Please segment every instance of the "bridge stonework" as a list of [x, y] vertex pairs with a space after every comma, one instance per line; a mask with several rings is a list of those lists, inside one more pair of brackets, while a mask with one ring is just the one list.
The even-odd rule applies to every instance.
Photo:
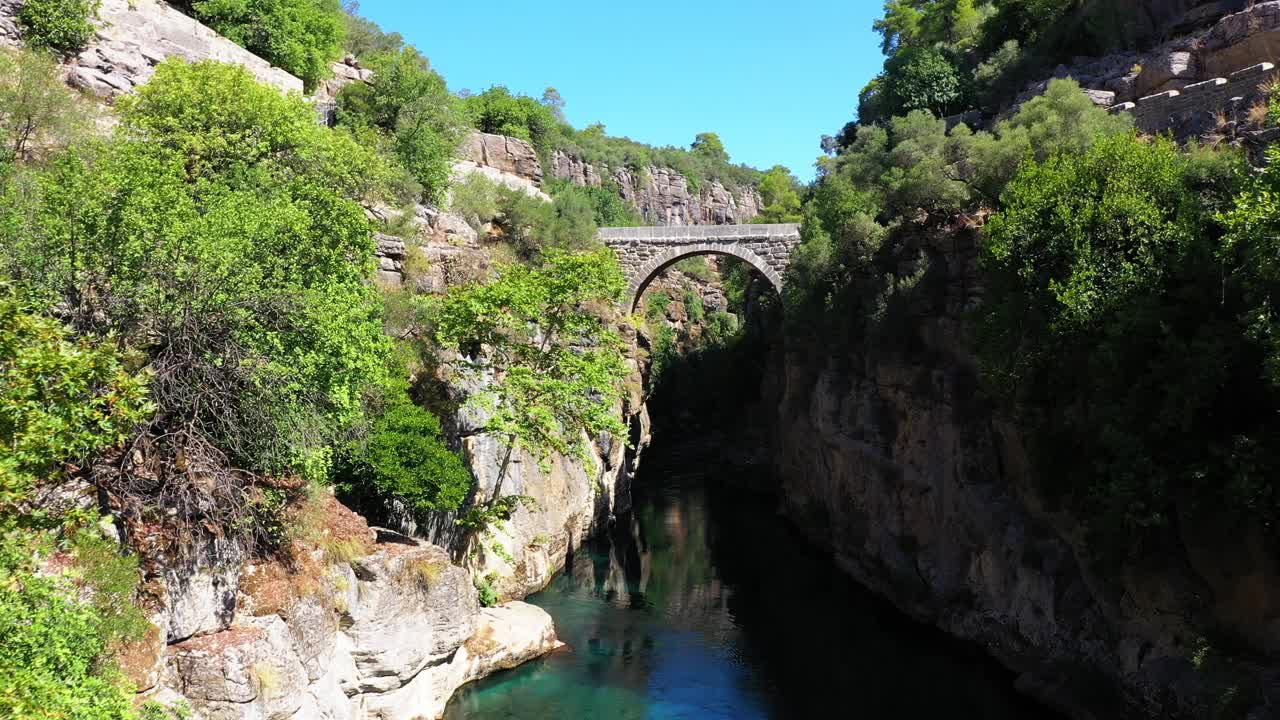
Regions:
[[775, 289], [781, 292], [786, 269], [793, 251], [800, 241], [799, 224], [763, 224], [759, 225], [707, 225], [619, 228], [600, 228], [599, 238], [617, 254], [628, 282], [627, 300], [629, 309], [634, 309], [648, 284], [667, 267], [687, 257], [704, 254], [721, 254], [736, 257], [747, 262], [768, 279]]

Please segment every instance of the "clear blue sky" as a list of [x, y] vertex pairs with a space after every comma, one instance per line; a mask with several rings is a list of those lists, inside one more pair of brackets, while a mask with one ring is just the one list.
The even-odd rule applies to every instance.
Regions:
[[833, 134], [854, 116], [857, 93], [883, 63], [871, 25], [883, 6], [880, 0], [648, 0], [644, 2], [585, 2], [581, 0], [455, 0], [449, 3], [406, 0], [361, 0], [360, 12], [390, 31], [397, 31], [426, 54], [454, 91], [465, 88], [479, 92], [497, 83], [538, 98], [546, 86], [555, 86], [567, 102], [566, 115], [575, 128], [602, 121], [609, 132], [654, 145], [687, 145], [699, 131], [718, 132], [734, 160], [763, 168], [783, 163], [803, 180], [811, 180], [822, 134]]

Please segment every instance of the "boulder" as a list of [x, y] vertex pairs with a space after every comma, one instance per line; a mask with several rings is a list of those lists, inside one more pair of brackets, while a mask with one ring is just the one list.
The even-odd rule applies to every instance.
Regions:
[[1158, 54], [1148, 58], [1142, 64], [1142, 71], [1136, 75], [1134, 91], [1141, 97], [1173, 89], [1178, 89], [1196, 80], [1197, 66], [1195, 56], [1190, 51], [1177, 51]]
[[212, 538], [182, 555], [165, 559], [161, 576], [166, 597], [167, 617], [167, 636], [169, 643], [179, 642], [197, 635], [219, 632], [229, 627], [235, 614], [239, 580], [245, 557], [244, 548], [234, 539]]

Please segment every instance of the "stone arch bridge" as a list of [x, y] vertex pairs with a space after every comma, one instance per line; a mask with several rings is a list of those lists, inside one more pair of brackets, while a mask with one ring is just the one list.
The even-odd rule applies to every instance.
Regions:
[[669, 266], [687, 257], [705, 254], [720, 254], [732, 256], [747, 262], [768, 279], [777, 291], [782, 291], [784, 274], [793, 251], [800, 241], [800, 226], [796, 224], [763, 224], [759, 225], [714, 225], [614, 228], [601, 228], [599, 238], [617, 254], [628, 282], [627, 300], [629, 309], [634, 309], [644, 291], [653, 279]]

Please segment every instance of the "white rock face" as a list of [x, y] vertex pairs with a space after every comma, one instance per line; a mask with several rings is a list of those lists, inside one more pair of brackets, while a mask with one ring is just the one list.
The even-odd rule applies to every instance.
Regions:
[[459, 160], [453, 165], [452, 182], [456, 184], [464, 181], [469, 175], [480, 174], [495, 183], [546, 201], [552, 200], [541, 188], [543, 173], [537, 154], [530, 144], [520, 139], [485, 133], [471, 133], [461, 144], [457, 153]]
[[[189, 61], [214, 60], [246, 67], [261, 81], [274, 85], [285, 91], [303, 91], [302, 81], [218, 34], [208, 27], [159, 0], [102, 0], [98, 15], [96, 37], [86, 49], [68, 63], [65, 69], [69, 83], [105, 98], [112, 98], [130, 91], [150, 78], [156, 65], [173, 56], [183, 57]], [[17, 46], [20, 42], [20, 28], [15, 19], [22, 0], [0, 0], [0, 45]]]
[[452, 564], [441, 548], [380, 530], [384, 540], [370, 556], [330, 568], [323, 580], [297, 582], [298, 597], [274, 612], [255, 617], [247, 612], [256, 604], [248, 597], [234, 623], [227, 630], [186, 640], [168, 648], [161, 689], [154, 697], [164, 700], [187, 699], [198, 717], [210, 720], [352, 720], [359, 718], [402, 720], [440, 717], [450, 697], [461, 685], [560, 648], [550, 616], [540, 608], [520, 602], [481, 610], [469, 572]]

